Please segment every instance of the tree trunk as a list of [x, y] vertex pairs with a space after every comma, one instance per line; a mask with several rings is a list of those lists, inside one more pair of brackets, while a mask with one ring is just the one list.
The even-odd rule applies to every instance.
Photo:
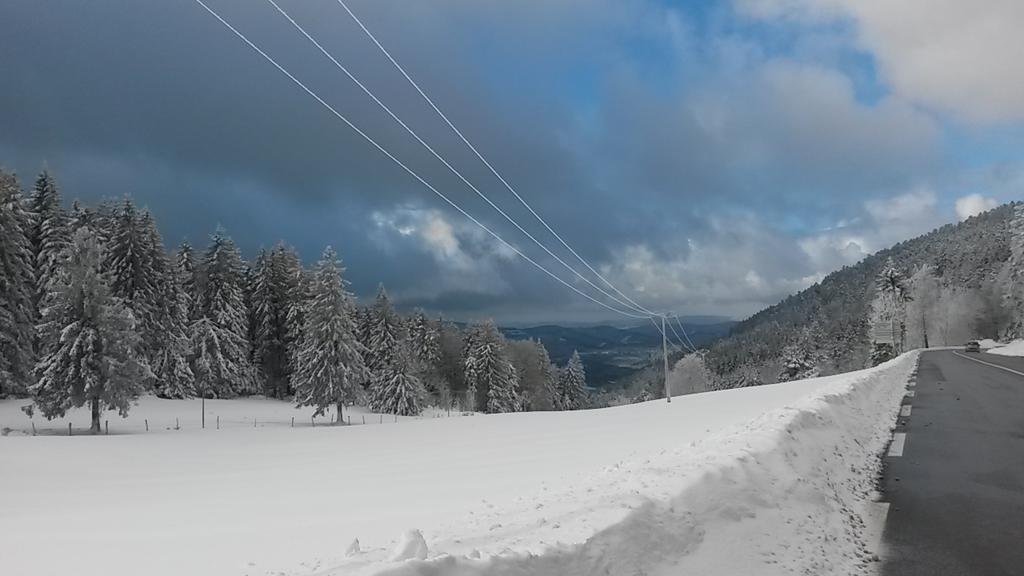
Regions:
[[100, 400], [95, 398], [90, 401], [91, 405], [91, 419], [92, 419], [90, 431], [93, 434], [100, 434]]
[[344, 424], [343, 415], [343, 410], [344, 402], [338, 402], [336, 406], [338, 423], [340, 424]]

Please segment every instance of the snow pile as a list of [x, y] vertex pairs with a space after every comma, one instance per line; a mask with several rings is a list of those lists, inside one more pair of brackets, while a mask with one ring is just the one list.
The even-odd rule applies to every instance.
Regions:
[[[78, 574], [176, 576], [439, 574], [638, 574], [665, 570], [698, 574], [856, 573], [870, 569], [876, 551], [866, 514], [878, 465], [906, 383], [917, 363], [910, 353], [878, 368], [839, 376], [703, 394], [601, 410], [406, 420], [397, 424], [342, 427], [244, 427], [95, 437], [23, 436], [0, 438], [0, 454], [9, 473], [0, 475], [0, 566], [19, 576]], [[0, 418], [18, 409], [1, 402]]]
[[988, 349], [995, 348], [1001, 346], [1001, 344], [995, 340], [991, 339], [983, 339], [978, 341], [980, 348], [984, 349]]
[[1024, 356], [1024, 340], [1017, 340], [1005, 345], [987, 350], [987, 353], [1005, 356]]
[[[804, 381], [812, 393], [789, 406], [766, 413], [748, 423], [684, 447], [661, 450], [612, 465], [582, 484], [529, 502], [519, 510], [504, 510], [493, 516], [511, 519], [497, 537], [478, 534], [465, 539], [439, 542], [434, 548], [453, 552], [425, 562], [410, 562], [379, 573], [390, 576], [520, 574], [524, 575], [655, 574], [670, 568], [672, 573], [701, 574], [869, 574], [875, 571], [881, 519], [873, 522], [872, 497], [881, 462], [878, 455], [887, 444], [905, 387], [915, 368], [918, 353], [911, 353], [880, 367], [843, 376]], [[620, 519], [611, 523], [591, 522], [592, 534], [579, 542], [563, 542], [540, 550], [514, 545], [531, 531], [554, 545], [557, 536], [546, 528], [587, 518], [608, 521], [618, 507]], [[482, 561], [461, 553], [465, 548], [487, 545], [493, 556]], [[350, 573], [347, 566], [325, 573], [337, 575]], [[531, 505], [537, 510], [548, 509], [540, 516], [528, 512]]]
[[428, 555], [428, 550], [427, 545], [422, 533], [418, 530], [413, 529], [406, 532], [402, 539], [394, 551], [391, 558], [391, 562], [397, 562], [414, 559], [421, 560], [425, 560]]

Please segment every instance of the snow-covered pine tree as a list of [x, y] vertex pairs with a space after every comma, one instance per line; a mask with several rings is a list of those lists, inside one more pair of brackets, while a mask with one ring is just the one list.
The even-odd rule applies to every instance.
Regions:
[[271, 319], [272, 312], [270, 291], [271, 285], [267, 250], [261, 248], [252, 266], [248, 267], [249, 273], [245, 275], [246, 288], [244, 297], [247, 313], [248, 338], [251, 345], [251, 360], [254, 368], [257, 385], [266, 397], [276, 397], [276, 386], [272, 384], [262, 361], [263, 348], [273, 345], [273, 337], [267, 326]]
[[266, 391], [266, 383], [262, 371], [256, 357], [256, 332], [257, 328], [256, 293], [258, 286], [258, 268], [266, 266], [267, 253], [265, 249], [261, 248], [255, 261], [251, 263], [243, 261], [243, 300], [246, 313], [246, 338], [250, 346], [250, 361], [253, 366], [257, 389]]
[[[464, 392], [466, 388], [465, 373], [465, 352], [463, 331], [456, 325], [450, 322], [439, 322], [439, 356], [437, 366], [437, 375], [441, 382], [438, 392], [438, 401], [440, 406], [455, 407], [459, 399], [465, 397]], [[473, 406], [467, 404], [467, 408]]]
[[316, 415], [322, 415], [330, 406], [336, 406], [340, 418], [344, 404], [355, 400], [362, 394], [361, 385], [369, 375], [363, 361], [363, 346], [358, 342], [352, 297], [346, 288], [347, 284], [343, 277], [344, 270], [334, 250], [328, 246], [314, 270], [311, 285], [311, 297], [305, 312], [305, 324], [297, 350], [297, 365], [292, 380], [295, 386], [295, 399], [297, 406], [316, 406]]
[[883, 343], [878, 343], [874, 343], [870, 353], [870, 359], [872, 366], [877, 366], [894, 358], [896, 355], [894, 351], [893, 345], [887, 342]]
[[68, 218], [68, 233], [69, 237], [83, 227], [90, 227], [95, 231], [98, 227], [98, 216], [95, 210], [82, 205], [78, 200], [74, 200]]
[[[907, 281], [904, 275], [896, 266], [891, 256], [875, 280], [877, 296], [872, 305], [872, 321], [876, 324], [887, 322], [893, 329], [893, 337], [895, 341], [892, 347], [896, 354], [901, 354], [906, 332], [906, 313], [907, 305], [912, 299]], [[873, 353], [872, 357], [877, 358]]]
[[166, 333], [161, 336], [161, 340], [153, 356], [153, 366], [159, 387], [158, 395], [168, 398], [188, 398], [196, 396], [195, 376], [191, 369], [190, 360], [192, 345], [190, 339], [192, 332], [188, 316], [190, 302], [182, 285], [182, 280], [176, 269], [172, 268], [165, 294], [166, 302], [165, 323]]
[[561, 410], [577, 410], [585, 407], [587, 395], [585, 370], [578, 353], [575, 349], [566, 366], [562, 371], [560, 376]]
[[380, 374], [390, 363], [399, 345], [404, 339], [402, 320], [395, 311], [383, 286], [381, 284], [374, 305], [370, 310], [368, 319], [367, 366], [373, 375]]
[[417, 362], [412, 351], [406, 342], [399, 342], [391, 354], [390, 360], [380, 371], [374, 374], [371, 386], [370, 409], [374, 412], [407, 416], [413, 416], [421, 413], [423, 400], [426, 393], [422, 383], [417, 374]]
[[300, 289], [300, 284], [307, 275], [303, 267], [299, 254], [292, 248], [280, 242], [271, 252], [272, 275], [276, 302], [279, 308], [277, 325], [280, 332], [279, 338], [282, 343], [286, 369], [285, 394], [291, 393], [291, 389], [288, 383], [291, 373], [295, 368], [295, 364], [290, 361], [297, 346], [301, 330], [294, 327], [289, 320], [289, 313], [296, 304], [295, 299]]
[[290, 375], [293, 369], [293, 363], [290, 354], [296, 341], [288, 317], [299, 279], [301, 265], [298, 256], [293, 250], [280, 244], [270, 252], [262, 254], [257, 260], [253, 272], [253, 286], [251, 291], [253, 319], [253, 353], [254, 361], [260, 372], [267, 396], [282, 398], [290, 393]]
[[492, 379], [488, 388], [486, 411], [490, 413], [497, 413], [518, 412], [523, 410], [523, 403], [519, 388], [518, 376], [512, 364], [508, 363], [496, 373], [496, 378]]
[[489, 321], [472, 329], [467, 339], [467, 349], [465, 365], [468, 399], [471, 403], [475, 399], [477, 405], [481, 410], [491, 413], [516, 412], [521, 409], [518, 378], [514, 367], [505, 354], [504, 340], [493, 321]]
[[742, 366], [736, 372], [733, 379], [729, 384], [728, 388], [741, 388], [759, 386], [763, 385], [763, 380], [757, 367], [748, 364]]
[[181, 284], [182, 289], [188, 305], [187, 316], [190, 322], [196, 317], [199, 299], [198, 287], [197, 268], [192, 247], [187, 241], [183, 241], [179, 248], [175, 258], [175, 264], [176, 274]]
[[356, 328], [355, 333], [357, 338], [362, 345], [364, 364], [367, 368], [367, 378], [361, 383], [361, 387], [366, 398], [367, 398], [370, 391], [372, 380], [372, 371], [370, 368], [369, 333], [370, 323], [369, 308], [355, 303], [353, 314]]
[[25, 393], [33, 380], [36, 313], [34, 303], [36, 291], [32, 253], [27, 233], [30, 223], [28, 215], [24, 212], [20, 187], [14, 175], [0, 170], [0, 355], [0, 397], [10, 394], [20, 395]]
[[505, 351], [516, 370], [518, 378], [520, 394], [523, 404], [523, 410], [533, 410], [546, 411], [555, 409], [561, 400], [558, 391], [558, 382], [554, 374], [557, 370], [551, 363], [550, 358], [544, 345], [537, 339], [506, 341], [505, 346]]
[[125, 199], [115, 215], [112, 224], [111, 238], [106, 245], [106, 257], [113, 296], [121, 299], [131, 309], [141, 335], [145, 352], [148, 357], [156, 347], [159, 329], [157, 318], [160, 297], [159, 288], [163, 280], [154, 266], [159, 264], [152, 259], [158, 253], [158, 248], [150, 245], [151, 239], [144, 230], [147, 225], [155, 229], [151, 216], [145, 216], [149, 224], [144, 224], [131, 199]]
[[819, 374], [812, 354], [803, 342], [799, 342], [789, 345], [784, 349], [782, 357], [782, 366], [779, 374], [777, 378], [778, 383], [815, 377]]
[[36, 181], [29, 203], [29, 208], [32, 224], [28, 234], [32, 252], [37, 286], [37, 300], [42, 298], [47, 291], [47, 285], [57, 273], [62, 255], [69, 240], [67, 225], [67, 218], [62, 205], [61, 196], [53, 178], [47, 171], [43, 171]]
[[155, 285], [152, 300], [147, 306], [150, 310], [151, 320], [148, 349], [150, 364], [155, 376], [155, 389], [160, 396], [168, 398], [187, 398], [195, 396], [195, 383], [188, 359], [190, 351], [188, 311], [191, 303], [184, 290], [182, 277], [164, 248], [163, 241], [155, 222], [149, 211], [144, 211], [139, 223], [146, 252], [144, 259], [149, 265]]
[[[546, 348], [540, 340], [536, 340], [535, 345], [537, 349], [537, 360], [543, 383], [543, 388], [544, 392], [547, 397], [547, 402], [552, 410], [562, 410], [562, 401], [558, 379], [558, 371], [551, 361], [549, 354]], [[549, 408], [546, 404], [543, 408]]]
[[94, 211], [94, 215], [90, 224], [98, 240], [102, 246], [108, 246], [115, 234], [116, 224], [122, 204], [110, 199], [104, 199], [99, 202]]
[[481, 390], [477, 388], [480, 381], [480, 373], [477, 369], [478, 362], [474, 356], [477, 350], [478, 344], [482, 337], [483, 324], [467, 326], [464, 332], [462, 352], [460, 356], [462, 364], [463, 378], [465, 385], [465, 398], [462, 403], [465, 410], [475, 410], [481, 405], [480, 396]]
[[203, 273], [196, 319], [193, 323], [191, 333], [193, 348], [191, 360], [199, 394], [228, 397], [255, 392], [255, 379], [249, 353], [250, 346], [247, 337], [247, 317], [243, 297], [243, 263], [239, 250], [221, 227], [211, 236], [211, 243], [204, 257], [202, 268]]
[[868, 319], [872, 326], [892, 328], [894, 342], [871, 342], [872, 351], [870, 355], [871, 365], [877, 365], [900, 353], [906, 335], [906, 316], [907, 304], [911, 299], [908, 283], [891, 256], [873, 281], [876, 288], [876, 297], [871, 301]]
[[434, 400], [438, 400], [447, 387], [441, 374], [440, 361], [441, 357], [440, 342], [440, 321], [436, 322], [426, 316], [424, 312], [419, 310], [410, 318], [408, 332], [408, 343], [413, 353], [413, 358], [416, 362], [418, 375], [426, 391]]
[[[299, 343], [302, 339], [305, 325], [306, 311], [311, 300], [311, 293], [313, 281], [311, 272], [303, 267], [296, 257], [295, 275], [288, 299], [286, 315], [286, 321], [289, 338], [287, 353], [292, 376], [298, 367], [298, 359]], [[294, 391], [294, 386], [290, 377], [289, 388]], [[361, 341], [365, 347], [365, 342]]]
[[426, 315], [422, 310], [418, 309], [411, 320], [409, 331], [409, 337], [416, 359], [425, 366], [436, 366], [440, 353], [439, 344], [439, 331], [437, 327]]
[[102, 249], [94, 233], [88, 227], [77, 231], [43, 302], [43, 313], [40, 328], [44, 345], [42, 358], [35, 369], [39, 379], [32, 388], [36, 403], [46, 418], [61, 417], [71, 408], [89, 404], [91, 412], [91, 432], [100, 432], [100, 414], [102, 409], [113, 409], [126, 417], [132, 401], [145, 389], [145, 382], [153, 376], [139, 350], [141, 344], [130, 309], [113, 295], [108, 280], [102, 271]]

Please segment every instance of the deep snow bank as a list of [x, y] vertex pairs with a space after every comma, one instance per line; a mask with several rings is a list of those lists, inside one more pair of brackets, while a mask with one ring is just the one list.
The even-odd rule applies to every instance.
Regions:
[[[389, 576], [575, 575], [612, 574], [792, 575], [867, 574], [875, 571], [882, 518], [872, 519], [874, 487], [881, 463], [880, 454], [887, 445], [907, 383], [916, 368], [918, 355], [915, 351], [874, 369], [821, 380], [829, 383], [788, 407], [770, 411], [742, 426], [691, 445], [614, 464], [583, 485], [531, 504], [538, 510], [554, 503], [558, 511], [539, 520], [528, 509], [504, 511], [498, 516], [534, 519], [533, 527], [517, 522], [522, 531], [539, 530], [559, 518], [592, 514], [594, 510], [580, 509], [574, 494], [600, 492], [601, 507], [629, 509], [615, 523], [593, 525], [593, 533], [579, 544], [557, 545], [525, 553], [508, 544], [508, 533], [488, 543], [496, 555], [479, 559], [477, 549], [467, 555], [448, 548], [465, 549], [458, 539], [441, 546], [444, 550], [432, 560], [406, 562], [380, 572]], [[632, 484], [659, 484], [665, 495], [637, 497]], [[324, 574], [347, 574], [353, 566], [341, 566]], [[487, 535], [474, 535], [468, 542], [488, 541]]]
[[1007, 356], [1024, 356], [1024, 340], [1016, 340], [1008, 344], [989, 349], [985, 352], [992, 354]]

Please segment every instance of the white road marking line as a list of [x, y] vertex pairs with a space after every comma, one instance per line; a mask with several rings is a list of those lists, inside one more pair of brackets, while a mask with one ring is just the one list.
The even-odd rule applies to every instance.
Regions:
[[900, 412], [900, 416], [903, 417], [909, 417], [911, 414], [912, 406], [910, 405], [903, 405]]
[[906, 397], [915, 397], [916, 394], [914, 390], [913, 390], [906, 392]]
[[973, 357], [967, 356], [958, 352], [954, 352], [954, 355], [975, 362], [1012, 373], [1022, 377], [1024, 377], [1024, 372], [1021, 372], [995, 364], [983, 361]]
[[895, 433], [887, 456], [894, 457], [900, 457], [903, 455], [906, 439], [906, 433]]

